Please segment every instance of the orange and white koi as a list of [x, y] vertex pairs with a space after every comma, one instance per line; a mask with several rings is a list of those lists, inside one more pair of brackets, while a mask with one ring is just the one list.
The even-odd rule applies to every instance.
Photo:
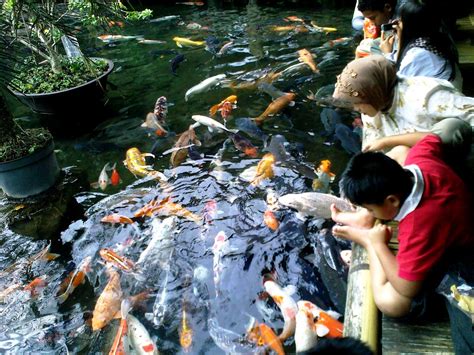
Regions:
[[128, 324], [127, 320], [129, 311], [131, 306], [129, 301], [126, 299], [121, 301], [121, 317], [120, 324], [115, 337], [111, 348], [108, 355], [125, 355], [129, 353], [128, 330]]
[[107, 170], [111, 170], [109, 164], [110, 163], [106, 163], [100, 173], [98, 178], [97, 182], [95, 182], [91, 183], [91, 187], [95, 188], [99, 188], [104, 191], [107, 187], [110, 181], [109, 177], [107, 173]]
[[126, 154], [126, 158], [123, 162], [127, 168], [133, 175], [142, 177], [147, 176], [153, 176], [157, 177], [161, 181], [167, 181], [166, 176], [160, 172], [153, 170], [151, 165], [146, 165], [145, 157], [149, 156], [154, 157], [154, 155], [150, 153], [141, 153], [139, 149], [134, 147], [127, 150]]
[[188, 322], [185, 307], [183, 304], [182, 317], [181, 328], [179, 334], [180, 332], [180, 344], [183, 349], [185, 352], [189, 352], [192, 345], [193, 337], [193, 331], [190, 327]]
[[331, 161], [326, 159], [327, 160], [321, 160], [320, 163], [319, 167], [317, 168], [317, 172], [320, 173], [324, 173], [328, 174], [332, 181], [335, 177], [335, 174], [331, 171], [331, 167], [332, 165]]
[[254, 178], [251, 182], [251, 186], [256, 186], [263, 180], [268, 178], [272, 178], [274, 176], [273, 167], [275, 160], [274, 155], [270, 153], [266, 153], [259, 162], [257, 166], [256, 173]]
[[102, 223], [111, 223], [113, 224], [117, 223], [124, 224], [132, 224], [135, 222], [130, 218], [119, 214], [113, 213], [115, 214], [108, 215], [103, 217], [101, 220]]
[[152, 340], [149, 333], [145, 327], [137, 318], [130, 314], [129, 314], [127, 319], [128, 321], [128, 335], [132, 346], [136, 353], [140, 355], [144, 355], [149, 354], [158, 355], [159, 353], [157, 348], [155, 344]]
[[319, 69], [318, 69], [311, 53], [306, 49], [302, 49], [298, 51], [299, 56], [299, 60], [304, 63], [308, 65], [314, 73], [318, 73], [319, 71]]
[[304, 22], [306, 21], [296, 16], [286, 16], [288, 17], [284, 18], [284, 21], [299, 22], [305, 23]]
[[235, 95], [230, 95], [230, 96], [223, 100], [219, 103], [215, 105], [212, 106], [209, 110], [209, 114], [212, 116], [214, 116], [218, 111], [222, 109], [223, 105], [227, 102], [231, 104], [231, 105], [235, 105], [237, 102], [237, 96]]
[[159, 202], [155, 201], [151, 201], [149, 207], [146, 206], [141, 209], [135, 213], [135, 216], [144, 216], [142, 215], [152, 216], [157, 213], [159, 213], [163, 215], [172, 216], [172, 215], [182, 217], [195, 222], [198, 223], [202, 221], [202, 217], [191, 212], [179, 204], [175, 203], [170, 200], [170, 197], [166, 197], [166, 198]]
[[292, 31], [301, 32], [299, 33], [307, 32], [309, 31], [307, 27], [303, 25], [298, 25], [296, 26], [292, 25], [289, 25], [285, 26], [272, 26], [271, 29], [272, 31], [277, 32], [287, 32]]
[[270, 229], [274, 231], [278, 229], [279, 225], [279, 222], [272, 211], [268, 209], [264, 213], [264, 222]]
[[270, 327], [263, 323], [258, 323], [254, 318], [247, 329], [246, 335], [248, 340], [260, 346], [264, 346], [269, 348], [279, 355], [283, 355], [285, 354], [282, 343], [280, 339]]
[[120, 283], [120, 276], [118, 272], [112, 269], [107, 269], [110, 276], [107, 284], [97, 300], [93, 313], [92, 322], [92, 327], [93, 331], [100, 330], [110, 322], [117, 314], [120, 311], [122, 295], [122, 291]]
[[286, 107], [289, 106], [294, 105], [294, 101], [295, 95], [294, 93], [285, 93], [285, 94], [281, 96], [275, 100], [271, 102], [264, 112], [259, 116], [255, 118], [255, 123], [260, 124], [266, 119], [270, 116], [272, 116], [278, 113]]
[[90, 271], [90, 267], [91, 257], [89, 256], [82, 261], [80, 265], [67, 276], [60, 285], [57, 293], [58, 301], [60, 304], [64, 303], [67, 299], [80, 284], [84, 284], [86, 278], [86, 274]]
[[343, 324], [336, 319], [340, 316], [337, 312], [329, 311], [324, 311], [320, 308], [314, 304], [308, 301], [298, 301], [298, 308], [312, 315], [314, 321], [314, 327], [316, 332], [319, 337], [323, 337], [326, 336], [330, 338], [337, 338], [343, 336]]
[[296, 303], [291, 296], [274, 281], [270, 279], [265, 281], [264, 284], [265, 291], [269, 294], [281, 310], [284, 320], [284, 327], [279, 337], [282, 342], [294, 334], [296, 325], [296, 315], [298, 311], [298, 308]]
[[135, 265], [132, 261], [125, 257], [119, 255], [112, 250], [107, 248], [104, 248], [99, 251], [100, 256], [107, 262], [111, 263], [114, 266], [124, 271], [128, 272], [132, 272], [135, 266]]

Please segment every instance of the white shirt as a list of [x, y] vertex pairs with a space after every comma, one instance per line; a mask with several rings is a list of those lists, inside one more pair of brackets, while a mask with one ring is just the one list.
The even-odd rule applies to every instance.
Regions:
[[424, 182], [422, 173], [420, 169], [417, 165], [413, 164], [404, 167], [404, 169], [409, 171], [413, 174], [414, 178], [414, 182], [412, 190], [404, 202], [400, 209], [398, 214], [394, 218], [394, 220], [399, 222], [404, 218], [410, 213], [415, 210], [421, 200], [424, 189]]

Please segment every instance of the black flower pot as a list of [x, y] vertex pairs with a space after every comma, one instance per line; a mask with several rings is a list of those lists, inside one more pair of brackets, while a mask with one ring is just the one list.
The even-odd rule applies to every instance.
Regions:
[[41, 94], [25, 94], [11, 90], [12, 92], [19, 100], [32, 109], [36, 113], [48, 115], [63, 115], [72, 112], [85, 111], [89, 108], [92, 109], [100, 103], [105, 94], [107, 81], [108, 76], [114, 68], [114, 64], [111, 60], [103, 58], [90, 58], [93, 59], [102, 59], [107, 61], [108, 65], [108, 69], [99, 77], [86, 83], [76, 87], [59, 91]]
[[41, 193], [54, 185], [59, 175], [59, 168], [54, 151], [54, 142], [52, 141], [45, 147], [38, 150], [33, 153], [21, 158], [6, 162], [0, 163], [0, 187], [7, 196], [15, 198], [23, 198]]

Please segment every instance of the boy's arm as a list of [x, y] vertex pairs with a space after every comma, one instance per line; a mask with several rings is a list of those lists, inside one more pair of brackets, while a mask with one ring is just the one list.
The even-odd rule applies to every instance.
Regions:
[[364, 151], [376, 151], [383, 150], [397, 146], [402, 145], [412, 147], [427, 135], [433, 133], [427, 132], [414, 132], [410, 133], [383, 137], [370, 143], [365, 146]]

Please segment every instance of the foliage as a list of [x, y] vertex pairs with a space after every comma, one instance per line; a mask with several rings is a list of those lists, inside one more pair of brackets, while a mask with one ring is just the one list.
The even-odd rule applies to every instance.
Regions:
[[20, 128], [20, 132], [14, 135], [7, 135], [3, 136], [0, 146], [0, 162], [5, 162], [17, 159], [27, 155], [33, 153], [39, 149], [45, 147], [52, 140], [52, 136], [50, 132], [44, 128], [40, 128], [24, 130]]
[[12, 81], [12, 85], [17, 91], [28, 94], [39, 93], [48, 93], [67, 89], [81, 85], [84, 83], [95, 79], [107, 70], [109, 64], [104, 60], [88, 60], [82, 57], [71, 58], [61, 57], [61, 65], [64, 70], [60, 73], [53, 73], [48, 66], [36, 64], [31, 58], [27, 58], [22, 64], [17, 66], [17, 75]]
[[139, 21], [148, 19], [152, 17], [153, 14], [151, 9], [146, 9], [142, 11], [128, 11], [126, 15], [126, 19], [130, 21]]

